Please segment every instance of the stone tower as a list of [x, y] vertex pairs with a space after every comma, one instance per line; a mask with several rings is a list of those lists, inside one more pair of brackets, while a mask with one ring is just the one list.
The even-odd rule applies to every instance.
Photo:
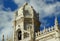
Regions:
[[28, 3], [25, 3], [22, 7], [17, 10], [19, 11], [16, 11], [15, 15], [14, 13], [14, 41], [35, 41], [35, 32], [39, 31], [40, 29], [39, 14], [37, 13], [36, 13], [32, 6], [28, 5]]

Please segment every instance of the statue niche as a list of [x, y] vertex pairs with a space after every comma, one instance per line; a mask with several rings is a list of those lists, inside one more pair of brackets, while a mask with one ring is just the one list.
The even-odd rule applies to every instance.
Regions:
[[21, 40], [22, 36], [22, 32], [20, 31], [18, 31], [18, 40]]

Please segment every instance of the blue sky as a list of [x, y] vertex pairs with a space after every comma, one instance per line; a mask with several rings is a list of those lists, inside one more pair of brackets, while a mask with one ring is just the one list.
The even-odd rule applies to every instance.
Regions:
[[26, 1], [27, 3], [28, 1], [29, 5], [33, 6], [33, 8], [37, 11], [35, 12], [39, 13], [39, 21], [41, 21], [41, 27], [42, 29], [45, 25], [46, 27], [47, 28], [53, 26], [54, 26], [54, 21], [56, 16], [58, 20], [59, 25], [60, 23], [60, 0], [0, 0], [0, 41], [1, 41], [2, 37], [2, 33], [3, 34], [5, 35], [5, 39], [8, 34], [9, 36], [7, 37], [10, 37], [12, 35], [13, 31], [12, 22], [14, 17], [13, 16], [13, 15], [17, 9], [21, 7]]

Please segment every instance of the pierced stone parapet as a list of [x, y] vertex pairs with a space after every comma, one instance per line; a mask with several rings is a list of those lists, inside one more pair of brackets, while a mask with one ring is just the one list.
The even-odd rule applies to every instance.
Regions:
[[39, 31], [35, 33], [36, 37], [37, 37], [50, 33], [56, 29], [52, 26], [47, 28], [43, 27], [45, 28], [41, 31]]

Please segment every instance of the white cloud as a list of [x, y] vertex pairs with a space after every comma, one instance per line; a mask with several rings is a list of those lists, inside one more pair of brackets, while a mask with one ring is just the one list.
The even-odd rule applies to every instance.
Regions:
[[[5, 12], [5, 10], [3, 14], [2, 12], [3, 15], [1, 15], [0, 20], [0, 28], [3, 27], [3, 28], [0, 32], [0, 37], [1, 35], [0, 40], [2, 39], [2, 33], [4, 33], [5, 37], [6, 40], [7, 35], [10, 36], [12, 35], [13, 28], [12, 27], [12, 22], [13, 24], [12, 20], [10, 21], [8, 21], [9, 17], [6, 17], [9, 15], [11, 18], [13, 15], [13, 13], [11, 12]], [[0, 12], [0, 14], [1, 14], [1, 13]]]
[[[44, 14], [44, 15], [43, 18], [44, 17], [50, 14], [55, 11], [56, 10], [54, 10], [56, 5], [55, 4], [51, 5], [53, 4], [49, 5], [48, 5], [42, 0], [28, 0], [31, 2], [29, 4], [33, 6], [36, 11], [39, 12], [41, 17], [42, 17], [43, 13], [42, 15], [43, 12]], [[24, 0], [14, 0], [17, 5], [18, 3], [19, 8], [22, 3], [23, 6], [24, 2], [27, 2]]]
[[[12, 12], [8, 7], [7, 11], [2, 10], [2, 6], [3, 7], [1, 4], [0, 9], [1, 7], [0, 12], [0, 41], [2, 40], [2, 34], [6, 35], [5, 36], [5, 41], [7, 36], [7, 35], [11, 36], [13, 30], [12, 25], [12, 21], [14, 12]], [[4, 29], [1, 29], [2, 28]]]
[[[7, 24], [3, 25], [4, 29], [2, 29], [1, 34], [0, 32], [1, 36], [2, 36], [3, 33], [5, 37], [5, 41], [8, 34], [9, 38], [11, 36], [13, 31], [12, 27], [11, 23], [12, 24], [11, 22], [7, 22], [5, 23]], [[1, 38], [2, 38], [3, 37], [1, 37]]]
[[14, 1], [18, 6], [19, 8], [22, 4], [23, 5], [24, 2], [25, 4], [26, 0], [14, 0]]
[[56, 5], [49, 5], [44, 7], [43, 6], [43, 10], [47, 13], [45, 14], [50, 14], [55, 11], [55, 9]]
[[14, 0], [16, 4], [19, 4], [24, 2], [24, 0]]
[[[42, 16], [41, 11], [44, 11], [46, 16], [47, 15], [48, 15], [55, 11], [54, 8], [55, 10], [56, 4], [52, 4], [48, 5], [43, 1], [47, 1], [46, 0], [42, 1], [44, 0], [28, 0], [31, 2], [28, 4], [32, 5], [37, 12], [40, 12], [40, 16], [41, 14]], [[19, 7], [21, 4], [25, 4], [23, 3], [27, 1], [24, 0], [14, 0], [16, 4], [17, 3]]]
[[[2, 35], [3, 33], [5, 37], [4, 37], [6, 41], [7, 34], [9, 37], [13, 34], [13, 32], [12, 34], [13, 30], [12, 26], [13, 22], [12, 23], [13, 19], [13, 13], [14, 15], [15, 11], [12, 12], [10, 8], [5, 8], [2, 1], [1, 0], [2, 4], [0, 4], [0, 41], [2, 41]], [[5, 12], [3, 9], [3, 8], [6, 10]], [[1, 30], [1, 28], [2, 28], [2, 29]]]
[[[52, 15], [53, 13], [55, 16], [58, 15], [58, 12], [55, 11], [57, 10], [56, 7], [58, 6], [60, 6], [59, 3], [60, 5], [60, 2], [57, 2], [53, 4], [46, 4], [45, 2], [46, 0], [45, 1], [41, 0], [30, 0], [30, 3], [39, 14], [40, 12], [40, 18], [41, 18]], [[60, 13], [60, 12], [59, 11], [59, 13]]]
[[[60, 2], [56, 2], [58, 1], [56, 0], [28, 0], [30, 1], [29, 4], [32, 5], [35, 10], [39, 13], [40, 13], [40, 18], [42, 18], [48, 16], [49, 16], [54, 13], [56, 14], [55, 10], [56, 12], [56, 6], [59, 6]], [[23, 5], [25, 1], [26, 3], [26, 0], [25, 0], [14, 0], [14, 1], [20, 8], [21, 4]], [[52, 2], [56, 1], [54, 4], [48, 4], [44, 3], [47, 1], [52, 1]], [[57, 11], [57, 13], [58, 13], [58, 12]], [[43, 14], [44, 14], [44, 15], [43, 16]]]
[[[56, 14], [55, 10], [56, 12], [56, 8], [54, 7], [59, 6], [60, 6], [60, 2], [56, 2], [55, 4], [51, 4], [47, 5], [44, 1], [40, 0], [28, 0], [31, 2], [28, 4], [32, 5], [35, 10], [40, 13], [40, 18], [44, 24], [44, 22], [46, 23], [48, 21], [45, 20], [43, 21], [41, 18], [48, 16], [49, 16], [53, 13], [55, 13], [56, 16], [58, 13], [60, 13], [60, 12], [57, 12]], [[11, 23], [12, 25], [12, 20], [10, 21], [8, 21], [9, 18], [13, 18], [14, 11], [13, 13], [10, 9], [9, 7], [7, 10], [8, 11], [3, 11], [2, 8], [4, 8], [3, 5], [0, 5], [0, 27], [2, 27], [3, 25], [4, 29], [3, 28], [0, 34], [1, 37], [0, 38], [1, 41], [2, 36], [1, 36], [3, 32], [5, 34], [3, 35], [8, 35], [6, 34], [10, 35], [11, 32], [12, 34], [12, 27]], [[20, 8], [21, 4], [23, 5], [24, 2], [26, 2], [26, 0], [14, 0], [14, 1]], [[7, 36], [5, 36], [5, 37], [6, 37]]]
[[0, 7], [0, 11], [3, 7], [3, 6], [1, 3]]

